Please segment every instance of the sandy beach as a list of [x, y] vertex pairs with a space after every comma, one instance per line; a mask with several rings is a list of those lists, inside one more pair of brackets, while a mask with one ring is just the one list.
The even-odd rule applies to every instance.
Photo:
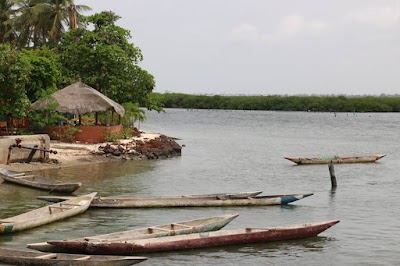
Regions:
[[[79, 165], [102, 163], [108, 162], [114, 160], [121, 160], [120, 157], [101, 155], [97, 154], [100, 146], [104, 146], [108, 143], [87, 144], [79, 143], [63, 143], [56, 141], [51, 141], [50, 146], [50, 150], [56, 151], [56, 154], [52, 153], [49, 154], [50, 161], [46, 163], [39, 162], [23, 163], [12, 163], [8, 165], [0, 164], [0, 168], [16, 171], [34, 171], [43, 169], [67, 167], [71, 167]], [[121, 140], [121, 144], [131, 142], [134, 140], [139, 140], [146, 142], [158, 138], [162, 134], [156, 133], [150, 133], [142, 132], [140, 137], [134, 137], [130, 139]]]

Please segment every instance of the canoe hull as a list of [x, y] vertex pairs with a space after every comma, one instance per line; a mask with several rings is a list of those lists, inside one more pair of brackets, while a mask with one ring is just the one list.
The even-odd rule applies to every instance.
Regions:
[[305, 158], [299, 158], [285, 157], [285, 159], [289, 160], [299, 165], [318, 164], [340, 164], [361, 163], [372, 163], [377, 161], [387, 155], [377, 155], [375, 156], [370, 156], [348, 157], [339, 157], [337, 156], [333, 157], [329, 157], [323, 158], [325, 157]]
[[94, 242], [89, 245], [86, 253], [91, 254], [102, 254], [125, 255], [141, 253], [170, 251], [177, 250], [194, 249], [221, 246], [236, 245], [241, 244], [241, 245], [254, 243], [278, 241], [300, 239], [315, 236], [339, 222], [336, 220], [321, 223], [297, 225], [285, 227], [278, 227], [266, 229], [252, 229], [224, 230], [213, 232], [209, 232], [194, 234], [175, 236], [120, 242]]
[[47, 191], [51, 192], [70, 193], [75, 191], [81, 187], [81, 183], [77, 182], [78, 183], [65, 183], [55, 180], [48, 178], [43, 177], [36, 175], [29, 175], [12, 171], [9, 171], [4, 169], [0, 169], [0, 177], [6, 181], [10, 183], [29, 187]]
[[97, 242], [128, 241], [136, 239], [142, 239], [162, 237], [203, 232], [216, 231], [224, 227], [230, 222], [238, 216], [238, 214], [233, 214], [231, 215], [216, 216], [212, 217], [175, 223], [162, 225], [145, 228], [119, 232], [82, 238], [59, 241], [52, 241], [52, 243], [58, 242], [54, 245], [46, 243], [40, 243], [28, 244], [26, 247], [47, 252], [87, 253], [91, 242]]
[[135, 264], [146, 260], [146, 257], [132, 257], [110, 256], [91, 256], [86, 260], [84, 255], [70, 254], [55, 254], [56, 256], [50, 259], [38, 258], [36, 257], [41, 256], [49, 254], [38, 252], [26, 251], [18, 250], [6, 249], [0, 248], [0, 262], [2, 263], [16, 265], [34, 265], [40, 266], [45, 265], [70, 266], [122, 266]]
[[95, 197], [96, 193], [92, 193], [87, 195], [82, 196], [60, 203], [53, 204], [34, 210], [13, 217], [2, 219], [0, 221], [0, 233], [12, 233], [29, 229], [50, 223], [80, 214], [88, 209], [93, 198]]
[[233, 206], [263, 206], [287, 204], [312, 195], [314, 193], [309, 193], [307, 194], [277, 195], [267, 196], [259, 196], [242, 199], [178, 199], [170, 200], [164, 199], [160, 200], [156, 198], [104, 198], [94, 199], [90, 207], [111, 208], [147, 208], [180, 207], [210, 207]]
[[[224, 198], [220, 199], [202, 198], [187, 198], [145, 197], [105, 197], [95, 198], [89, 207], [108, 208], [155, 208], [178, 207], [203, 207], [244, 206], [260, 206], [277, 205], [288, 204], [293, 202], [313, 195], [313, 193], [306, 193], [304, 194], [271, 195], [267, 196], [258, 196], [246, 198]], [[53, 201], [57, 200], [57, 196], [42, 196], [37, 198]], [[70, 199], [67, 197], [59, 197], [59, 199]]]

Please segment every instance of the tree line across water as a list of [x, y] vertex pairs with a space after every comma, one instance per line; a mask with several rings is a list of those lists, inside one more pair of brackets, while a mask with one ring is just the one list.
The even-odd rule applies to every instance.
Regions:
[[400, 96], [342, 96], [281, 96], [277, 95], [265, 96], [246, 96], [194, 95], [178, 93], [164, 93], [166, 94], [153, 93], [156, 98], [161, 102], [164, 108], [208, 109], [243, 110], [264, 110], [287, 111], [304, 111], [327, 112], [400, 112]]

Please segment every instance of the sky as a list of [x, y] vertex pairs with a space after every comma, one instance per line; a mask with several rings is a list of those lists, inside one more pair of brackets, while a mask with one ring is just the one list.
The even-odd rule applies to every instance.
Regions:
[[144, 59], [139, 65], [154, 76], [156, 83], [155, 92], [171, 92], [208, 95], [387, 95], [400, 94], [400, 0], [338, 0], [332, 1], [310, 0], [288, 0], [282, 1], [270, 0], [114, 0], [75, 0], [75, 4], [86, 5], [93, 9], [82, 14], [89, 15], [103, 11], [112, 11], [121, 17], [115, 24], [131, 31], [131, 42], [142, 50]]

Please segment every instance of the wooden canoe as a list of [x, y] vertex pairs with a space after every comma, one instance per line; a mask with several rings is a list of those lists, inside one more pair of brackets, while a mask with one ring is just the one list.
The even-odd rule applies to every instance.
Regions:
[[90, 194], [81, 196], [65, 201], [58, 203], [53, 204], [30, 211], [16, 216], [2, 219], [0, 219], [0, 233], [11, 233], [19, 231], [25, 230], [43, 225], [67, 218], [81, 213], [87, 210], [91, 202], [97, 193], [96, 192]]
[[[210, 207], [233, 206], [257, 206], [276, 205], [287, 204], [312, 195], [314, 193], [308, 193], [304, 194], [271, 195], [267, 196], [255, 196], [243, 198], [210, 198], [180, 197], [99, 197], [94, 199], [89, 207], [114, 208], [151, 208], [158, 207], [156, 208], [167, 207]], [[49, 201], [60, 201], [69, 199], [72, 197], [54, 196], [39, 196], [38, 199]]]
[[338, 156], [330, 157], [322, 157], [306, 158], [302, 158], [284, 157], [284, 158], [293, 162], [299, 165], [312, 164], [333, 164], [354, 163], [370, 163], [375, 162], [386, 156], [387, 155], [374, 155], [372, 156], [365, 156], [343, 157]]
[[[217, 199], [239, 199], [253, 197], [258, 195], [262, 193], [262, 191], [255, 191], [251, 192], [247, 192], [227, 193], [205, 194], [189, 195], [181, 195], [177, 196], [173, 195], [169, 196], [157, 196], [156, 198], [160, 200], [169, 200], [167, 201], [175, 200], [199, 198], [204, 199], [204, 198]], [[71, 199], [71, 197], [65, 196], [39, 196], [36, 198], [43, 200], [51, 202], [60, 202], [66, 200]], [[120, 197], [123, 198], [133, 198], [128, 196], [126, 197]], [[96, 197], [95, 200], [100, 199], [100, 197]], [[116, 198], [114, 197], [106, 197], [106, 199], [109, 198]], [[104, 199], [104, 197], [101, 198]]]
[[168, 236], [204, 232], [220, 230], [239, 215], [237, 214], [230, 215], [225, 215], [210, 217], [188, 221], [184, 221], [150, 227], [117, 232], [74, 239], [60, 240], [61, 244], [57, 246], [52, 245], [45, 242], [29, 244], [26, 247], [33, 249], [46, 252], [64, 252], [68, 253], [72, 252], [77, 253], [85, 253], [91, 242], [101, 242], [124, 241], [136, 239], [140, 239], [162, 237]]
[[71, 193], [78, 189], [82, 185], [79, 182], [75, 183], [68, 183], [58, 181], [53, 179], [40, 176], [32, 174], [29, 174], [3, 169], [0, 168], [0, 175], [5, 181], [16, 184], [26, 186], [51, 192]]
[[73, 254], [63, 254], [47, 253], [9, 249], [0, 248], [0, 262], [2, 263], [16, 265], [29, 265], [46, 266], [46, 265], [69, 266], [119, 266], [136, 264], [141, 262], [147, 260], [147, 257], [104, 256], [100, 255], [90, 255], [92, 256]]
[[[293, 225], [281, 227], [261, 228], [248, 228], [232, 230], [224, 230], [209, 232], [197, 233], [185, 235], [171, 236], [160, 238], [155, 238], [109, 242], [91, 242], [86, 251], [89, 254], [101, 254], [126, 255], [139, 253], [168, 251], [177, 250], [203, 248], [209, 247], [233, 245], [239, 244], [243, 245], [252, 243], [291, 240], [315, 236], [339, 222], [337, 219], [333, 221], [329, 221], [317, 223]], [[63, 241], [49, 241], [50, 244], [57, 245], [62, 245]]]

